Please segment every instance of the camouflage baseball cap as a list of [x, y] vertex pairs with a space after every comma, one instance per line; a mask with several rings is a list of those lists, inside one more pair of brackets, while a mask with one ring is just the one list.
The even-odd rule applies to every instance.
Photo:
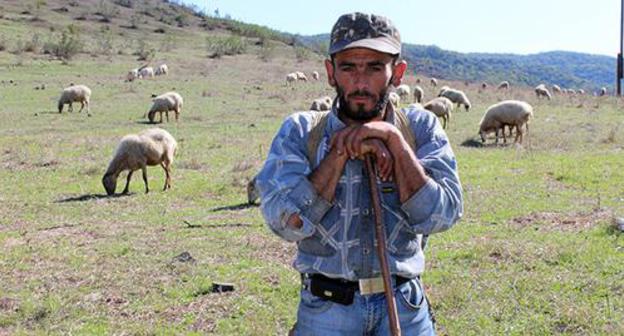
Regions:
[[377, 15], [356, 12], [340, 16], [331, 31], [331, 39], [329, 49], [329, 56], [346, 49], [359, 47], [371, 49], [386, 53], [395, 55], [401, 53], [401, 41], [399, 32], [392, 22], [388, 18]]

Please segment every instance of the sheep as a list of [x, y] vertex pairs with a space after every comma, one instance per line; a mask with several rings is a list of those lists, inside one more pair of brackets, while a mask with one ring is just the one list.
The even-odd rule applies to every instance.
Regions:
[[409, 86], [405, 84], [400, 84], [402, 85], [397, 86], [395, 91], [401, 98], [403, 100], [407, 99], [410, 95], [411, 91]]
[[129, 71], [126, 77], [127, 81], [130, 82], [134, 81], [135, 79], [139, 79], [141, 78], [138, 67]]
[[313, 71], [312, 74], [312, 78], [315, 80], [319, 80], [320, 77], [318, 72], [317, 71]]
[[150, 109], [147, 114], [150, 123], [154, 122], [156, 112], [160, 112], [160, 121], [162, 124], [162, 116], [163, 112], [166, 113], [167, 122], [169, 121], [168, 112], [173, 110], [175, 113], [175, 118], [177, 122], [181, 111], [183, 103], [183, 99], [180, 94], [175, 92], [171, 91], [152, 98], [153, 103]]
[[432, 78], [431, 76], [430, 81], [431, 86], [436, 87], [438, 83], [437, 79], [433, 77]]
[[602, 87], [599, 92], [599, 96], [603, 96], [607, 95], [607, 91], [606, 87]]
[[442, 86], [439, 91], [437, 96], [440, 97], [438, 96], [442, 96], [442, 95], [446, 90], [450, 89], [450, 87], [445, 85], [446, 86]]
[[534, 90], [538, 99], [542, 98], [540, 97], [545, 97], [549, 100], [550, 100], [552, 96], [544, 84], [541, 84], [536, 87], [535, 88]]
[[247, 190], [248, 204], [251, 205], [255, 203], [259, 198], [260, 197], [259, 192], [256, 186], [256, 183], [257, 175], [256, 175], [248, 182], [247, 186]]
[[562, 90], [561, 89], [558, 85], [554, 84], [556, 85], [552, 85], [552, 89], [554, 94], [561, 94]]
[[427, 110], [433, 112], [437, 116], [443, 119], [444, 122], [443, 127], [445, 130], [447, 126], [447, 122], [450, 122], [451, 114], [453, 107], [453, 102], [446, 97], [437, 97], [426, 103], [423, 107]]
[[445, 97], [452, 101], [454, 103], [456, 103], [458, 108], [460, 108], [462, 104], [463, 105], [464, 105], [466, 112], [468, 112], [471, 106], [471, 104], [468, 98], [464, 92], [463, 91], [450, 88], [448, 88], [440, 93], [439, 96]]
[[583, 89], [578, 89], [577, 92], [578, 95], [585, 95], [585, 90]]
[[486, 90], [488, 86], [489, 85], [485, 82], [482, 82], [481, 84], [481, 88], [482, 90]]
[[303, 72], [298, 71], [296, 72], [295, 73], [297, 80], [307, 81], [308, 80], [307, 78]]
[[80, 113], [86, 105], [87, 113], [91, 112], [90, 111], [90, 102], [91, 90], [87, 86], [83, 85], [73, 85], [73, 82], [71, 85], [63, 90], [61, 95], [58, 101], [58, 110], [61, 114], [65, 104], [69, 104], [68, 112], [73, 112], [72, 102], [81, 102], [81, 108], [79, 112]]
[[169, 71], [168, 72], [168, 67], [166, 64], [162, 64], [158, 66], [155, 71], [155, 75], [158, 76], [163, 75], [167, 75]]
[[310, 110], [315, 111], [324, 111], [329, 110], [332, 108], [332, 104], [333, 102], [331, 97], [327, 96], [319, 98], [318, 98], [313, 101], [311, 105]]
[[400, 96], [395, 92], [390, 92], [388, 95], [388, 99], [391, 104], [392, 104], [394, 108], [398, 108], [400, 103]]
[[158, 128], [150, 128], [138, 134], [131, 134], [127, 135], [122, 138], [108, 167], [102, 179], [102, 183], [106, 191], [109, 196], [114, 195], [118, 177], [122, 171], [129, 170], [126, 184], [122, 194], [127, 194], [129, 191], [129, 184], [134, 171], [141, 169], [145, 188], [145, 194], [149, 192], [146, 166], [151, 166], [160, 165], [165, 171], [166, 176], [165, 183], [163, 190], [171, 189], [171, 172], [170, 165], [172, 164], [177, 146], [176, 140], [165, 130]]
[[414, 90], [414, 100], [419, 103], [421, 103], [424, 96], [424, 91], [421, 86], [416, 85], [413, 90]]
[[499, 90], [503, 90], [502, 89], [506, 90], [510, 88], [510, 83], [507, 81], [503, 81], [498, 85], [497, 89]]
[[511, 128], [516, 128], [516, 137], [514, 142], [522, 144], [523, 136], [523, 132], [522, 128], [525, 124], [528, 133], [528, 124], [530, 119], [533, 115], [533, 107], [529, 104], [523, 101], [513, 100], [505, 100], [489, 107], [481, 120], [479, 128], [479, 132], [482, 142], [485, 142], [485, 137], [487, 133], [494, 131], [496, 135], [495, 143], [498, 143], [499, 134], [499, 130], [503, 130], [503, 139], [506, 143], [504, 128], [505, 124]]
[[154, 76], [154, 69], [151, 67], [146, 66], [139, 69], [139, 73], [142, 79], [143, 78], [153, 78]]
[[294, 83], [297, 79], [297, 74], [295, 73], [289, 73], [288, 75], [287, 73], [286, 80], [287, 84], [292, 83]]

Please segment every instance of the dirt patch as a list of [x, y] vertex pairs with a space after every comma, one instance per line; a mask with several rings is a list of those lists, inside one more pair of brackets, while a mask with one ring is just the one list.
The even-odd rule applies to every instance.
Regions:
[[246, 245], [252, 249], [252, 256], [260, 260], [278, 263], [284, 265], [290, 265], [296, 254], [296, 245], [279, 239], [269, 239], [268, 237], [261, 235], [249, 235], [244, 238]]
[[517, 217], [511, 220], [512, 225], [523, 227], [534, 226], [539, 227], [539, 230], [550, 231], [565, 231], [578, 232], [587, 230], [595, 226], [600, 222], [609, 221], [612, 217], [612, 213], [604, 209], [596, 209], [589, 212], [562, 213], [546, 212], [531, 213], [525, 216]]

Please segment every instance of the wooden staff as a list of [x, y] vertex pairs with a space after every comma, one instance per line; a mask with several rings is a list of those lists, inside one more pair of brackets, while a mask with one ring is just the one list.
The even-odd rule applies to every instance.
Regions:
[[377, 243], [377, 253], [379, 257], [380, 265], [383, 279], [385, 295], [388, 307], [390, 328], [392, 336], [400, 336], [401, 332], [394, 292], [392, 287], [390, 271], [387, 259], [385, 232], [382, 216], [382, 212], [378, 189], [376, 181], [376, 174], [373, 163], [373, 157], [370, 155], [366, 155], [366, 168], [369, 179], [373, 206], [375, 219], [375, 228]]

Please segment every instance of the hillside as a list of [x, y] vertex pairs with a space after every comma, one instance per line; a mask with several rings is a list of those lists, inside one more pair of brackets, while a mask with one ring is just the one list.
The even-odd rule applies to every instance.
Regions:
[[[562, 51], [556, 51], [527, 55], [484, 53], [462, 53], [445, 50], [435, 46], [403, 44], [403, 55], [411, 65], [411, 69], [416, 75], [431, 76], [448, 80], [466, 80], [472, 82], [486, 81], [492, 83], [496, 83], [502, 80], [508, 80], [513, 83], [535, 86], [540, 83], [557, 84], [562, 87], [581, 88], [593, 91], [603, 86], [608, 87], [613, 87], [616, 61], [614, 57]], [[299, 37], [302, 43], [312, 47], [319, 45], [326, 45], [329, 38], [328, 33], [319, 35]]]

